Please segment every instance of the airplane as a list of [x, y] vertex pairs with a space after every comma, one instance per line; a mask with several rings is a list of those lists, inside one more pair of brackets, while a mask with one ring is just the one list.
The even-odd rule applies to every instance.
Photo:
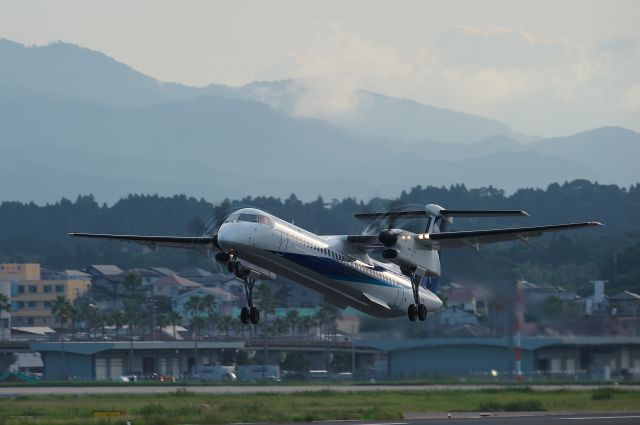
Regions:
[[[158, 247], [172, 247], [198, 249], [210, 255], [215, 250], [215, 261], [226, 263], [228, 271], [243, 281], [247, 304], [241, 309], [240, 319], [243, 324], [259, 324], [260, 312], [253, 299], [253, 288], [256, 280], [281, 276], [321, 293], [327, 301], [341, 308], [350, 307], [376, 317], [399, 317], [406, 314], [410, 321], [424, 321], [429, 313], [442, 307], [443, 301], [428, 288], [430, 280], [441, 275], [439, 250], [466, 246], [478, 249], [481, 244], [515, 240], [526, 241], [549, 232], [603, 225], [596, 221], [526, 227], [447, 232], [446, 227], [456, 217], [488, 217], [529, 216], [524, 210], [448, 210], [436, 204], [428, 204], [421, 210], [398, 211], [354, 214], [356, 218], [364, 220], [391, 219], [387, 228], [375, 235], [316, 235], [266, 212], [253, 208], [243, 208], [229, 215], [215, 233], [196, 237], [172, 236], [149, 236], [85, 233], [68, 233], [73, 237], [119, 240], [141, 244], [154, 249]], [[424, 233], [415, 233], [392, 226], [394, 219], [427, 219]], [[380, 253], [381, 259], [372, 258], [372, 252]]]

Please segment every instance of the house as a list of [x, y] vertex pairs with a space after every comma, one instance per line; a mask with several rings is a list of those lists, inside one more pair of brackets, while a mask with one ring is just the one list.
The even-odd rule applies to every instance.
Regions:
[[113, 265], [91, 265], [86, 267], [84, 271], [89, 274], [93, 276], [112, 276], [121, 274], [124, 271], [117, 266]]
[[446, 326], [453, 326], [470, 324], [475, 325], [479, 325], [479, 314], [461, 307], [457, 305], [453, 305], [444, 309], [441, 309], [431, 314], [429, 320], [435, 322], [439, 327]]
[[552, 296], [563, 301], [572, 302], [582, 299], [574, 291], [568, 291], [561, 287], [557, 287], [547, 284], [540, 284], [524, 281], [517, 282], [522, 285], [525, 301], [529, 305], [538, 304], [542, 303]]
[[475, 313], [476, 311], [476, 298], [474, 293], [469, 289], [463, 288], [450, 290], [443, 294], [447, 297], [447, 306], [455, 306], [467, 311]]
[[[190, 313], [185, 307], [185, 305], [192, 297], [197, 296], [204, 297], [211, 294], [214, 298], [216, 304], [215, 311], [221, 314], [231, 314], [234, 304], [237, 300], [236, 296], [220, 288], [201, 287], [182, 293], [173, 299], [173, 310], [179, 313], [184, 318], [183, 323], [187, 323]], [[207, 315], [203, 311], [202, 316]]]
[[152, 297], [164, 296], [165, 297], [174, 298], [181, 294], [192, 290], [196, 288], [202, 287], [202, 285], [174, 274], [157, 279], [148, 284], [146, 288]]
[[609, 305], [611, 309], [611, 314], [621, 314], [640, 315], [640, 295], [629, 291], [622, 291], [613, 296], [609, 297]]

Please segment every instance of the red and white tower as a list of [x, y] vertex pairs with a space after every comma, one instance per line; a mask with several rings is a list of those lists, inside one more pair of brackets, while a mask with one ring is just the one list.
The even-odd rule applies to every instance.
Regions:
[[523, 293], [524, 283], [521, 281], [517, 281], [515, 285], [514, 322], [514, 330], [513, 341], [514, 347], [513, 351], [514, 355], [514, 371], [513, 376], [516, 381], [522, 381], [523, 378], [522, 373], [522, 352], [521, 348], [522, 338], [522, 324], [523, 326], [525, 308], [523, 300]]

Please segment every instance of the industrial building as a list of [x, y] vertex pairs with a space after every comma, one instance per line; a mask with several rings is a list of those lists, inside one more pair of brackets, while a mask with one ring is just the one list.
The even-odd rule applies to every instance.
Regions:
[[165, 341], [159, 342], [135, 341], [131, 342], [66, 342], [63, 349], [61, 342], [36, 342], [31, 344], [31, 351], [40, 352], [44, 366], [43, 375], [44, 380], [59, 380], [63, 379], [82, 380], [115, 380], [129, 373], [140, 375], [168, 375], [177, 377], [188, 374], [195, 362], [196, 352], [199, 364], [215, 364], [220, 361], [224, 349], [236, 350], [244, 347], [244, 342], [238, 341], [213, 342], [209, 341], [199, 341], [196, 346], [193, 341]]
[[[512, 373], [514, 356], [512, 342], [509, 338], [438, 338], [434, 339], [362, 341], [358, 342], [380, 350], [387, 355], [389, 377], [393, 378], [435, 375], [450, 375], [488, 374], [492, 371], [501, 375], [508, 375]], [[524, 376], [571, 377], [596, 380], [615, 378], [640, 377], [640, 337], [577, 337], [555, 338], [534, 337], [521, 339], [522, 371]]]
[[[198, 365], [215, 364], [231, 364], [233, 356], [226, 356], [225, 351], [252, 351], [261, 364], [263, 351], [269, 350], [267, 358], [276, 363], [286, 357], [287, 353], [302, 352], [312, 366], [322, 368], [328, 354], [349, 353], [354, 356], [356, 373], [374, 375], [379, 378], [416, 378], [434, 376], [478, 376], [494, 374], [502, 378], [512, 376], [514, 354], [509, 338], [439, 338], [435, 339], [363, 340], [332, 342], [297, 339], [269, 340], [267, 346], [258, 340], [238, 341], [198, 341], [197, 348], [194, 341], [132, 342], [64, 342], [64, 366], [62, 360], [62, 344], [58, 342], [31, 342], [30, 351], [40, 353], [44, 364], [43, 377], [47, 380], [58, 380], [64, 375], [67, 379], [90, 380], [112, 380], [131, 372], [141, 375], [169, 375], [178, 377], [188, 375], [194, 365], [197, 350]], [[546, 378], [564, 378], [585, 380], [634, 379], [640, 378], [640, 337], [579, 337], [575, 338], [522, 338], [522, 371], [525, 379]]]

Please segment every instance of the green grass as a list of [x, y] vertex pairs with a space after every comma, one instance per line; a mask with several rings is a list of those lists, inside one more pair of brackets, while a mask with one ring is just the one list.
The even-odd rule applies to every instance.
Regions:
[[[398, 420], [407, 412], [516, 411], [532, 410], [537, 411], [569, 410], [574, 411], [590, 410], [595, 411], [638, 409], [640, 405], [640, 392], [617, 390], [609, 390], [604, 397], [602, 390], [586, 391], [536, 391], [524, 387], [517, 389], [495, 389], [480, 391], [373, 391], [340, 393], [331, 391], [313, 391], [291, 394], [274, 394], [270, 393], [235, 395], [211, 395], [182, 391], [163, 394], [150, 394], [140, 395], [122, 394], [67, 396], [22, 396], [0, 400], [0, 425], [35, 424], [39, 425], [68, 424], [123, 424], [130, 419], [135, 425], [212, 424], [223, 424], [237, 422], [299, 422], [337, 419]], [[126, 418], [107, 419], [95, 418], [91, 415], [94, 410], [116, 410], [129, 412]]]

